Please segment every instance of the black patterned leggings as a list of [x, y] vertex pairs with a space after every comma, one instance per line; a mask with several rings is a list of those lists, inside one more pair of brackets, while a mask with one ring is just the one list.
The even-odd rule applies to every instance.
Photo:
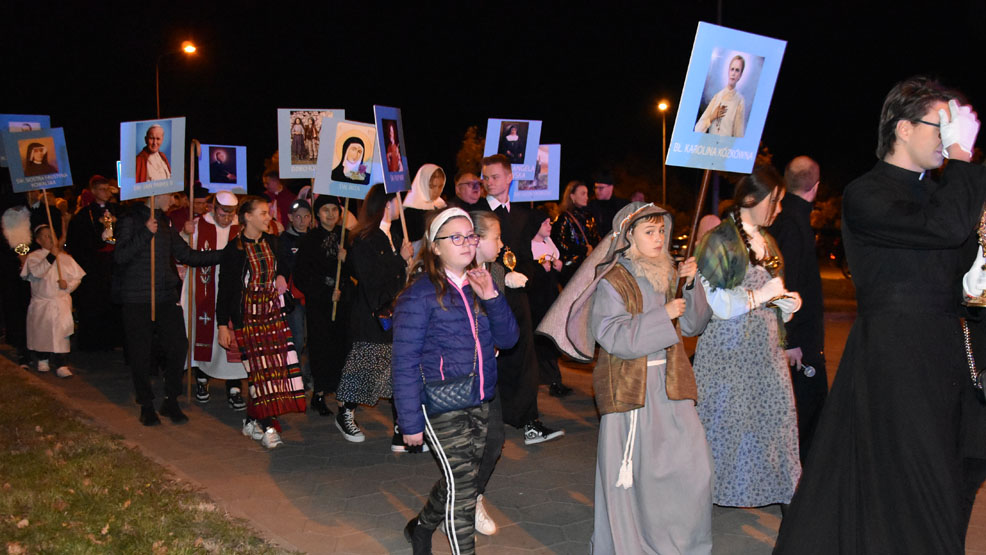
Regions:
[[[434, 485], [427, 501], [419, 516], [420, 525], [433, 531], [444, 521], [452, 523], [454, 534], [448, 534], [453, 554], [471, 554], [475, 552], [474, 534], [478, 471], [485, 448], [489, 413], [489, 402], [478, 406], [430, 417], [425, 434], [439, 462], [443, 475]], [[451, 482], [451, 504], [447, 503], [450, 483]], [[446, 518], [451, 513], [451, 519]]]

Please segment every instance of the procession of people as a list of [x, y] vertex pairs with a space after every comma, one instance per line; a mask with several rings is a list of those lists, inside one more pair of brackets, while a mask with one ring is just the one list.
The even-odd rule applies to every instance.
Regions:
[[[594, 362], [592, 394], [600, 417], [595, 479], [593, 554], [712, 552], [712, 508], [779, 505], [783, 515], [775, 553], [961, 553], [977, 490], [986, 478], [986, 402], [974, 359], [986, 353], [981, 299], [986, 288], [986, 167], [971, 162], [980, 122], [960, 94], [924, 77], [899, 82], [887, 96], [881, 113], [876, 167], [846, 187], [842, 230], [860, 308], [830, 392], [824, 363], [821, 288], [810, 210], [820, 183], [819, 163], [804, 155], [791, 160], [783, 173], [762, 164], [736, 182], [732, 201], [687, 257], [674, 249], [672, 207], [615, 198], [612, 171], [567, 183], [558, 203], [527, 204], [511, 199], [517, 126], [500, 139], [507, 149], [452, 172], [435, 164], [422, 165], [406, 195], [372, 182], [357, 206], [333, 194], [296, 193], [296, 182], [269, 168], [263, 175], [263, 196], [191, 190], [200, 208], [175, 221], [172, 194], [117, 202], [112, 181], [94, 174], [83, 194], [67, 195], [64, 214], [36, 193], [10, 198], [3, 216], [2, 307], [7, 340], [24, 368], [71, 378], [72, 350], [122, 350], [133, 379], [138, 421], [147, 426], [189, 421], [179, 402], [190, 379], [195, 403], [206, 404], [221, 386], [230, 410], [242, 412], [242, 434], [269, 449], [291, 449], [281, 437], [289, 413], [312, 411], [350, 443], [366, 441], [358, 410], [384, 400], [390, 407], [391, 452], [434, 456], [443, 475], [403, 532], [416, 553], [431, 553], [432, 533], [442, 527], [455, 554], [475, 552], [475, 535], [498, 532], [483, 495], [510, 432], [530, 447], [565, 438], [559, 422], [542, 422], [538, 397], [579, 395], [564, 384], [559, 362], [568, 344]], [[701, 132], [742, 136], [743, 97], [732, 92], [747, 63], [738, 55], [729, 64], [730, 83], [701, 116]], [[172, 176], [169, 161], [159, 150], [165, 130], [150, 126], [136, 172], [137, 183]], [[291, 123], [291, 158], [311, 159], [313, 122]], [[404, 170], [391, 127], [387, 167]], [[686, 354], [683, 336], [698, 337], [693, 356]], [[158, 368], [164, 378], [163, 396], [154, 392]]]

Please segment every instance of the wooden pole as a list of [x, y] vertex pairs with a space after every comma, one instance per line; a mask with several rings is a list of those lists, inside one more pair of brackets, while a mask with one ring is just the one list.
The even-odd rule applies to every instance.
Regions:
[[[692, 254], [695, 245], [696, 237], [699, 221], [702, 215], [702, 211], [705, 199], [707, 195], [710, 180], [712, 174], [711, 170], [705, 170], [703, 174], [698, 198], [697, 199], [695, 213], [692, 222], [684, 259], [687, 260]], [[677, 287], [676, 297], [681, 297], [686, 279], [680, 279]]]
[[[50, 232], [52, 236], [53, 244], [60, 242], [61, 238], [54, 230], [52, 217], [50, 211], [50, 207], [48, 197], [45, 189], [42, 189]], [[57, 256], [56, 255], [55, 262], [56, 270], [60, 281], [63, 279], [62, 274]], [[61, 244], [59, 244], [59, 252], [61, 249]]]
[[[403, 240], [402, 245], [396, 248], [402, 249], [404, 243], [409, 241], [403, 206], [400, 192], [397, 192], [396, 197], [397, 204], [399, 211], [400, 222], [403, 234]], [[409, 270], [412, 261], [408, 260], [407, 263]], [[410, 280], [410, 271], [408, 271], [406, 277]]]
[[[344, 249], [346, 229], [345, 223], [348, 212], [348, 207], [349, 199], [347, 196], [344, 201], [344, 206], [341, 216], [341, 223], [340, 252]], [[344, 261], [340, 258], [337, 261], [337, 267], [335, 277], [335, 283], [334, 292], [340, 291], [341, 268]], [[333, 306], [331, 319], [334, 323], [336, 317], [338, 301], [333, 300]]]
[[[195, 321], [194, 316], [196, 311], [195, 302], [196, 271], [191, 266], [187, 266], [185, 275], [187, 286], [186, 313], [188, 343], [187, 358], [188, 381], [187, 388], [187, 399], [192, 400], [192, 383], [194, 379], [192, 370], [193, 362], [194, 341], [195, 337], [193, 325]], [[189, 223], [194, 221], [194, 188], [195, 164], [200, 153], [200, 145], [197, 140], [192, 139], [190, 147], [189, 182]], [[192, 232], [189, 237], [189, 247], [195, 249], [195, 227], [193, 226]]]
[[[150, 298], [151, 320], [152, 322], [156, 321], [156, 300], [155, 277], [155, 238], [152, 234], [150, 245], [150, 284], [151, 294]], [[150, 196], [151, 202], [150, 210], [151, 218], [156, 218], [156, 206], [155, 194]]]

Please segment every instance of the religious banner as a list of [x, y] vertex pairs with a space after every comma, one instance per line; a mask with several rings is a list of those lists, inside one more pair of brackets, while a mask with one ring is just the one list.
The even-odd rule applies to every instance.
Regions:
[[119, 183], [121, 201], [181, 191], [185, 188], [184, 169], [184, 161], [185, 117], [121, 123], [120, 145], [121, 171]]
[[351, 198], [364, 198], [373, 183], [371, 179], [374, 169], [379, 167], [376, 155], [376, 127], [371, 124], [341, 120], [323, 125], [320, 159], [316, 173], [314, 191], [319, 194], [328, 194]]
[[199, 179], [204, 188], [214, 193], [225, 190], [238, 194], [247, 194], [246, 146], [239, 146], [200, 144], [201, 149], [198, 161]]
[[743, 173], [752, 171], [786, 45], [785, 41], [700, 22], [693, 47], [669, 148], [666, 163], [670, 165]]
[[[0, 131], [7, 131], [11, 133], [16, 133], [26, 131], [32, 131], [50, 128], [50, 117], [46, 115], [3, 114], [2, 114], [0, 114]], [[3, 135], [0, 133], [0, 167], [7, 167], [7, 155]]]
[[511, 201], [555, 201], [559, 200], [560, 167], [560, 144], [539, 145], [536, 159], [534, 180], [514, 180], [511, 184], [509, 191], [509, 197]]
[[379, 147], [379, 158], [383, 169], [382, 178], [385, 189], [388, 193], [405, 191], [410, 189], [410, 180], [401, 114], [401, 110], [397, 108], [374, 105], [374, 116], [377, 132], [377, 140]]
[[322, 127], [325, 120], [332, 119], [340, 120], [345, 118], [344, 110], [338, 109], [277, 109], [277, 127], [279, 170], [280, 179], [314, 178], [321, 148], [320, 144]]
[[484, 153], [484, 157], [502, 153], [510, 159], [513, 178], [517, 180], [533, 180], [535, 177], [541, 126], [541, 121], [529, 120], [489, 119], [488, 123]]
[[43, 129], [24, 131], [13, 133], [5, 129], [0, 129], [0, 134], [6, 153], [13, 191], [18, 193], [33, 190], [72, 186], [73, 185], [63, 128]]

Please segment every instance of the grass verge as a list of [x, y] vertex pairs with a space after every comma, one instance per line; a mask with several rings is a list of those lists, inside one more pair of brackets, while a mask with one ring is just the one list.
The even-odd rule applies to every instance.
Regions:
[[48, 393], [29, 383], [23, 371], [4, 361], [0, 362], [0, 417], [0, 534], [7, 553], [197, 553], [210, 552], [260, 554], [285, 552], [261, 539], [244, 521], [229, 516], [192, 485], [175, 479], [165, 468], [143, 456], [137, 449], [125, 445], [118, 437], [87, 423], [84, 416], [63, 406]]

